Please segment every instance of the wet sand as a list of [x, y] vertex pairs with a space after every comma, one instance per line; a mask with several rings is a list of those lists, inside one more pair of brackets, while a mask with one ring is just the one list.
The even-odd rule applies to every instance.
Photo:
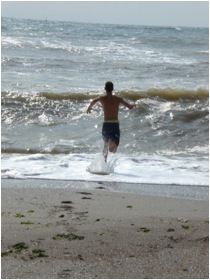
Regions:
[[188, 279], [196, 278], [200, 279], [209, 278], [208, 236], [209, 224], [209, 218], [208, 201], [164, 197], [135, 194], [114, 193], [107, 190], [106, 183], [98, 182], [93, 183], [93, 189], [86, 189], [84, 182], [72, 182], [73, 189], [64, 188], [65, 180], [61, 185], [58, 181], [56, 187], [51, 188], [48, 181], [37, 180], [35, 185], [33, 180], [2, 180], [2, 190], [1, 194], [2, 208], [1, 220], [2, 224], [2, 242], [1, 249], [2, 253], [1, 278], [6, 279], [94, 279], [129, 279], [133, 278], [140, 279], [146, 278], [155, 279], [177, 278]]

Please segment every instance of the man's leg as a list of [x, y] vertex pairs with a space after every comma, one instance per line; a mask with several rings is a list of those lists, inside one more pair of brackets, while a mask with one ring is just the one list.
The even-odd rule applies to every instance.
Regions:
[[115, 142], [111, 140], [107, 140], [109, 141], [104, 141], [104, 144], [103, 155], [105, 159], [105, 162], [107, 162], [108, 152], [115, 153], [116, 153], [117, 149], [117, 146]]
[[109, 151], [113, 153], [116, 153], [117, 149], [117, 146], [115, 142], [111, 140], [110, 139], [108, 143], [109, 149]]
[[108, 154], [109, 148], [109, 146], [107, 141], [104, 141], [103, 155], [105, 160], [106, 163], [107, 161]]

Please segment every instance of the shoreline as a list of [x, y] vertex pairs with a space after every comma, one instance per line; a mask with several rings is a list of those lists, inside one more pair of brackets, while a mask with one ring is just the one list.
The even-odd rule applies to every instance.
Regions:
[[99, 180], [90, 181], [82, 180], [67, 180], [39, 179], [8, 179], [2, 178], [1, 183], [2, 187], [8, 188], [12, 187], [19, 188], [29, 188], [32, 184], [34, 187], [47, 188], [65, 188], [70, 190], [79, 188], [88, 190], [103, 189], [110, 192], [114, 193], [143, 195], [174, 198], [185, 199], [209, 201], [209, 185], [197, 185], [161, 184], [137, 183], [118, 182], [114, 182]]
[[[188, 279], [208, 279], [209, 275], [208, 240], [209, 206], [207, 201], [164, 197], [158, 196], [112, 192], [99, 182], [93, 184], [94, 189], [87, 188], [82, 182], [78, 183], [76, 188], [61, 187], [67, 183], [55, 182], [53, 189], [50, 182], [46, 181], [39, 182], [39, 188], [37, 180], [20, 180], [14, 184], [8, 179], [5, 187], [5, 180], [2, 185], [2, 255], [1, 276], [5, 279], [103, 279], [142, 279], [146, 278], [155, 279], [177, 278]], [[73, 182], [68, 183], [75, 186]]]

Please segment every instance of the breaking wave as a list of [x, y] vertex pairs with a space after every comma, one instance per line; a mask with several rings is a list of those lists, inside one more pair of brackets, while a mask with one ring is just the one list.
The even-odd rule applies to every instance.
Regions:
[[[147, 98], [160, 98], [164, 99], [168, 101], [175, 101], [181, 99], [192, 99], [209, 98], [209, 91], [205, 89], [200, 88], [195, 90], [179, 89], [170, 89], [172, 88], [160, 89], [153, 88], [145, 91], [135, 90], [137, 91], [127, 90], [117, 91], [116, 93], [117, 95], [132, 101], [136, 101], [140, 99]], [[25, 93], [21, 93], [2, 91], [1, 96], [3, 104], [7, 100], [11, 100], [21, 102], [25, 102], [33, 100], [37, 100], [37, 98], [44, 98], [50, 100], [61, 100], [84, 101], [92, 99], [96, 97], [102, 93], [98, 92], [42, 92], [35, 94]]]

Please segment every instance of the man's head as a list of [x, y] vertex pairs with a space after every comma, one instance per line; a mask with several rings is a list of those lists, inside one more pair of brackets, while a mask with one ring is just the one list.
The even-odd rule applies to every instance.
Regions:
[[114, 86], [112, 82], [110, 81], [109, 81], [105, 83], [105, 88], [106, 92], [112, 92], [114, 90]]

